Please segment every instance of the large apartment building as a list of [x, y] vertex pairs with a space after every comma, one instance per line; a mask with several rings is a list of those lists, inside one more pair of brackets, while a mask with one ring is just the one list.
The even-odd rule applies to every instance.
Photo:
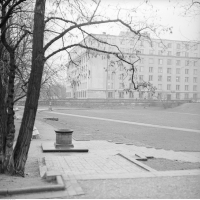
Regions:
[[[153, 97], [149, 92], [129, 90], [126, 90], [132, 88], [131, 77], [132, 71], [129, 70], [131, 66], [125, 62], [118, 59], [115, 55], [111, 54], [108, 55], [102, 52], [98, 52], [79, 47], [75, 47], [70, 53], [70, 61], [67, 65], [67, 73], [68, 77], [67, 88], [67, 98], [76, 98], [80, 99], [91, 98], [104, 98], [145, 99], [150, 98], [168, 100], [179, 100], [200, 99], [200, 42], [192, 42], [169, 40], [162, 40], [155, 39], [149, 40], [145, 37], [139, 40], [136, 37], [129, 33], [122, 33], [118, 36], [103, 34], [98, 34], [88, 37], [83, 41], [81, 43], [95, 49], [96, 48], [103, 51], [118, 52], [123, 52], [124, 58], [128, 61], [133, 62], [137, 60], [136, 65], [137, 70], [133, 79], [137, 82], [146, 81], [144, 82], [149, 82], [156, 87], [156, 92]], [[96, 41], [93, 37], [97, 38]], [[107, 43], [112, 45], [105, 44]]]

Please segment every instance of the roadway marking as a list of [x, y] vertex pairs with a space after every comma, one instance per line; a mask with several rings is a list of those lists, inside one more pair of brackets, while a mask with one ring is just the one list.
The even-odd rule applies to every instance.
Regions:
[[126, 121], [111, 119], [107, 118], [93, 117], [82, 115], [68, 114], [64, 113], [54, 112], [51, 111], [50, 113], [61, 115], [63, 115], [75, 117], [91, 119], [99, 120], [103, 121], [107, 121], [119, 123], [130, 124], [134, 125], [145, 126], [149, 127], [158, 128], [174, 130], [190, 132], [200, 133], [200, 130], [192, 129], [182, 128], [166, 126], [158, 125], [149, 124], [145, 123], [135, 122]]

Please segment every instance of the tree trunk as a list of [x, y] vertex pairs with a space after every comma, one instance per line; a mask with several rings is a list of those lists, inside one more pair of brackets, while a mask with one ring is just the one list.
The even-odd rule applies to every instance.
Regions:
[[[5, 174], [6, 173], [13, 174], [14, 170], [13, 149], [13, 145], [15, 132], [14, 119], [14, 113], [13, 109], [14, 103], [14, 83], [16, 66], [15, 63], [15, 52], [14, 48], [10, 45], [8, 44], [7, 40], [9, 40], [9, 31], [7, 35], [6, 33], [6, 24], [1, 27], [1, 42], [6, 49], [7, 51], [4, 56], [10, 55], [9, 56], [9, 66], [8, 83], [2, 79], [7, 80], [6, 73], [1, 77], [1, 86], [3, 90], [2, 93], [1, 106], [5, 106], [1, 112], [1, 116], [6, 117], [1, 119], [1, 125], [0, 125], [3, 131], [2, 135], [3, 141], [2, 146], [3, 144], [2, 167], [2, 168]], [[4, 7], [2, 10], [2, 16], [5, 17], [6, 8]], [[6, 101], [7, 98], [7, 103]]]
[[7, 131], [7, 120], [6, 120], [7, 118], [6, 105], [5, 101], [6, 91], [5, 87], [3, 86], [3, 82], [1, 74], [0, 77], [0, 173], [3, 173], [3, 159], [5, 152], [5, 138]]
[[16, 66], [15, 63], [15, 53], [14, 51], [10, 51], [9, 53], [10, 57], [10, 67], [9, 78], [8, 89], [7, 106], [7, 133], [5, 137], [5, 150], [3, 158], [3, 165], [4, 173], [14, 174], [14, 169], [13, 150], [13, 145], [15, 133], [14, 117], [14, 113], [15, 114], [13, 109], [14, 103], [14, 83]]
[[45, 0], [36, 0], [34, 18], [33, 42], [32, 59], [32, 65], [30, 77], [28, 87], [27, 96], [24, 113], [17, 141], [14, 151], [14, 155], [15, 173], [24, 176], [25, 165], [28, 155], [34, 124], [37, 110], [41, 83], [44, 65], [44, 52], [43, 48], [44, 32], [45, 22], [44, 24], [45, 8]]
[[6, 110], [5, 99], [6, 93], [4, 85], [3, 86], [4, 80], [4, 76], [3, 78], [4, 70], [3, 53], [3, 46], [0, 41], [0, 173], [4, 172], [3, 171], [2, 163], [3, 163], [4, 148], [6, 131], [7, 124], [5, 119], [7, 118], [6, 115]]

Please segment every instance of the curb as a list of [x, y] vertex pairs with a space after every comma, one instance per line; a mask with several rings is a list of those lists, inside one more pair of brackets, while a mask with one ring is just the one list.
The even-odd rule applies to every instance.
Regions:
[[64, 190], [65, 189], [65, 185], [61, 176], [56, 176], [56, 178], [57, 184], [48, 186], [32, 187], [20, 188], [10, 189], [6, 189], [0, 190], [0, 195], [11, 195], [25, 193], [43, 192], [52, 191]]
[[131, 157], [131, 156], [124, 153], [118, 153], [118, 155], [126, 159], [142, 168], [147, 171], [152, 172], [156, 172], [158, 171], [154, 169], [138, 161], [136, 161], [138, 160]]

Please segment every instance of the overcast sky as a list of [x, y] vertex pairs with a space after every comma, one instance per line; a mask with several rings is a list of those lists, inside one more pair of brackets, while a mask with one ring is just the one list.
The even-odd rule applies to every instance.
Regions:
[[[157, 15], [156, 18], [156, 22], [166, 26], [172, 26], [173, 28], [173, 32], [172, 34], [168, 34], [162, 35], [162, 39], [182, 40], [186, 41], [191, 40], [200, 40], [200, 12], [199, 10], [199, 15], [194, 15], [190, 12], [187, 16], [183, 16], [184, 10], [182, 6], [190, 3], [192, 1], [190, 0], [151, 0], [149, 1], [152, 5], [152, 9], [148, 6], [149, 7], [145, 6], [145, 2], [141, 7], [141, 9], [137, 14], [138, 16], [141, 15], [141, 19], [144, 14], [148, 19], [148, 16], [153, 16]], [[137, 6], [142, 1], [136, 0], [102, 0], [103, 5], [107, 8], [108, 8], [110, 4], [110, 8], [115, 8], [113, 7], [117, 5], [120, 7], [125, 8], [129, 8], [129, 9]], [[93, 31], [96, 32], [101, 31], [101, 29]], [[114, 11], [113, 10], [110, 14], [114, 13]], [[108, 32], [113, 33], [109, 31], [108, 29]], [[115, 32], [116, 33], [117, 29]]]

